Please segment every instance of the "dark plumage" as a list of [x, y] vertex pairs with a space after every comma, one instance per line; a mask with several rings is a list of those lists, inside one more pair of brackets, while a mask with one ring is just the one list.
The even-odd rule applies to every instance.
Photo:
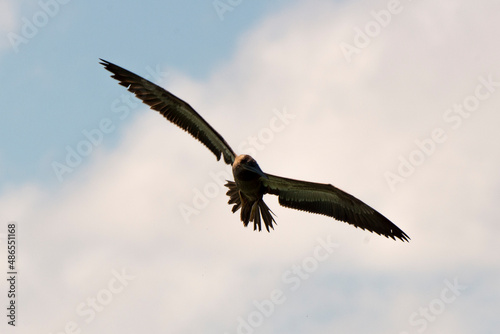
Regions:
[[272, 194], [278, 196], [280, 205], [295, 209], [329, 216], [352, 225], [393, 239], [398, 238], [403, 241], [409, 241], [409, 237], [399, 228], [377, 211], [353, 196], [329, 184], [323, 184], [289, 179], [264, 173], [254, 159], [248, 155], [236, 155], [220, 134], [215, 131], [190, 105], [153, 83], [131, 72], [109, 62], [101, 59], [101, 64], [112, 73], [112, 77], [154, 110], [158, 111], [170, 121], [189, 133], [212, 151], [219, 161], [222, 155], [225, 162], [231, 165], [235, 181], [228, 181], [226, 185], [228, 188], [229, 204], [233, 204], [232, 213], [241, 210], [240, 217], [245, 227], [250, 222], [254, 222], [254, 230], [261, 230], [262, 220], [267, 231], [274, 228], [275, 220], [272, 212], [263, 201], [263, 194]]

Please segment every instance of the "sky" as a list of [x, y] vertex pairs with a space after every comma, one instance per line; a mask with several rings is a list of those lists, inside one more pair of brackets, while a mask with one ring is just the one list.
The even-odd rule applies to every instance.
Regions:
[[[348, 0], [242, 1], [82, 1], [56, 0], [26, 1], [0, 0], [0, 246], [2, 333], [248, 333], [494, 333], [500, 325], [500, 248], [495, 237], [499, 232], [500, 167], [499, 132], [500, 82], [499, 1], [380, 1]], [[410, 243], [388, 239], [328, 218], [281, 207], [273, 195], [263, 197], [276, 216], [277, 226], [270, 234], [243, 227], [238, 214], [232, 214], [223, 185], [232, 172], [204, 146], [132, 97], [98, 62], [101, 57], [151, 80], [190, 103], [226, 140], [237, 153], [251, 154], [266, 173], [335, 185], [376, 208], [410, 236]], [[8, 249], [15, 239], [15, 262], [9, 264]]]

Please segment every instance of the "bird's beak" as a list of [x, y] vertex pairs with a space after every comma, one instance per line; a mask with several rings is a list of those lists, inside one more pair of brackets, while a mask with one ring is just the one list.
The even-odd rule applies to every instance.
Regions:
[[253, 172], [266, 179], [268, 179], [268, 176], [262, 171], [258, 165], [254, 166], [247, 165], [243, 165], [243, 168], [249, 171]]

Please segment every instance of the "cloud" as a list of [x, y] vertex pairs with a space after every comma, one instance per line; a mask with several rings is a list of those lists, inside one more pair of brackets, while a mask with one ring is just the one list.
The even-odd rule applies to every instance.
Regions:
[[14, 31], [19, 23], [17, 18], [16, 3], [13, 1], [7, 0], [3, 0], [5, 1], [0, 2], [0, 34], [5, 37], [0, 40], [0, 50], [10, 47], [10, 43], [7, 37], [7, 34]]
[[[96, 148], [89, 165], [80, 167], [54, 192], [29, 184], [4, 195], [0, 200], [3, 221], [18, 221], [22, 277], [37, 277], [20, 285], [24, 313], [36, 321], [19, 323], [28, 332], [58, 332], [74, 324], [86, 332], [118, 331], [124, 333], [143, 331], [234, 333], [245, 326], [257, 332], [279, 333], [343, 331], [358, 332], [417, 332], [424, 323], [431, 333], [453, 326], [456, 333], [467, 333], [480, 324], [469, 320], [468, 311], [484, 301], [477, 294], [486, 294], [496, 285], [482, 280], [486, 274], [498, 276], [496, 242], [493, 238], [498, 216], [492, 208], [491, 196], [498, 194], [500, 157], [496, 153], [498, 114], [494, 112], [500, 98], [500, 90], [492, 92], [455, 130], [443, 117], [445, 111], [473, 95], [481, 77], [500, 78], [493, 61], [500, 54], [492, 45], [498, 21], [486, 2], [483, 8], [472, 4], [405, 2], [401, 11], [348, 62], [339, 45], [354, 42], [355, 29], [375, 20], [369, 11], [387, 9], [387, 2], [340, 4], [320, 1], [302, 2], [269, 17], [242, 37], [233, 59], [215, 70], [207, 82], [197, 82], [181, 75], [173, 75], [167, 87], [195, 107], [234, 147], [267, 126], [274, 110], [286, 110], [296, 117], [257, 152], [259, 164], [265, 171], [294, 178], [331, 183], [365, 200], [390, 218], [413, 238], [409, 244], [387, 240], [325, 217], [316, 216], [280, 207], [274, 198], [265, 199], [277, 216], [278, 227], [271, 233], [259, 233], [243, 228], [238, 216], [231, 213], [222, 188], [187, 225], [179, 211], [179, 204], [192, 205], [194, 193], [214, 181], [209, 172], [229, 171], [203, 146], [146, 108], [139, 110], [117, 149]], [[419, 147], [414, 141], [424, 141], [439, 126], [449, 138], [430, 153], [392, 192], [384, 176], [387, 171], [398, 174], [399, 156], [408, 159]], [[314, 264], [314, 249], [330, 236], [339, 247], [304, 278], [291, 270]], [[455, 278], [467, 288], [451, 303], [440, 303], [442, 291]], [[135, 277], [118, 293], [107, 294], [115, 271], [123, 270]], [[275, 290], [283, 292], [284, 303], [274, 303], [268, 317], [257, 305], [267, 305]], [[78, 305], [96, 299], [95, 317], [78, 311]], [[419, 314], [421, 308], [429, 308], [432, 321]], [[493, 316], [481, 321], [485, 333], [493, 320]], [[52, 311], [41, 318], [40, 303]], [[301, 285], [293, 291], [291, 280]]]

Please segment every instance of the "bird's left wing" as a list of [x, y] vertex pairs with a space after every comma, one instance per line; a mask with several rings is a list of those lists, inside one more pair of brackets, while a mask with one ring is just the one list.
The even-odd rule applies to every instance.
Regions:
[[203, 144], [215, 154], [218, 161], [222, 154], [227, 164], [232, 164], [235, 158], [235, 154], [231, 148], [220, 134], [207, 123], [189, 104], [153, 83], [133, 73], [105, 60], [100, 59], [103, 66], [114, 75], [110, 76], [119, 81], [120, 85], [125, 87], [153, 109], [159, 112], [170, 121], [189, 133]]
[[267, 178], [263, 177], [261, 179], [267, 193], [273, 194], [279, 196], [279, 203], [283, 206], [313, 213], [321, 214], [332, 217], [338, 220], [346, 222], [355, 226], [393, 239], [398, 238], [404, 241], [409, 241], [409, 237], [400, 229], [384, 216], [360, 200], [349, 194], [329, 184], [324, 184], [295, 180], [266, 174]]

